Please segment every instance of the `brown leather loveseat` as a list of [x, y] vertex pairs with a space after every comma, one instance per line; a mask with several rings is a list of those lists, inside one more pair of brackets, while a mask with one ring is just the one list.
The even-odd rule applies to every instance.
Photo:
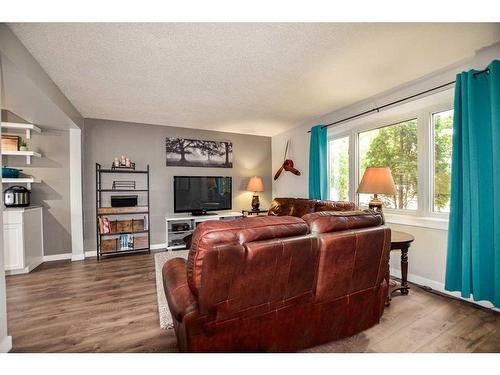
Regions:
[[302, 219], [290, 216], [243, 218], [230, 221], [207, 221], [199, 225], [194, 234], [188, 260], [176, 258], [166, 262], [163, 268], [163, 283], [180, 350], [192, 352], [294, 351], [352, 335], [378, 323], [383, 312], [387, 286], [387, 274], [391, 231], [382, 224], [381, 216], [372, 212], [345, 212], [325, 211], [306, 214]]

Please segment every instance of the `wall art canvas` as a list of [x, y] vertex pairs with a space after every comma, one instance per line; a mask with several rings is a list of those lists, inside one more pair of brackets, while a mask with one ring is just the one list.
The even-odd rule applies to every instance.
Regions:
[[181, 138], [176, 138], [166, 137], [166, 166], [201, 167], [209, 167], [232, 168], [232, 142], [226, 141], [218, 141], [200, 140]]

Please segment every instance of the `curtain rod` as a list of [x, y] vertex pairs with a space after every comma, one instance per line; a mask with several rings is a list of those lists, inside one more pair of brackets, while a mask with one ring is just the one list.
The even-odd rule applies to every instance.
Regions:
[[[322, 129], [330, 127], [346, 121], [350, 120], [366, 115], [370, 113], [377, 112], [388, 107], [408, 100], [439, 89], [455, 84], [456, 81], [452, 81], [447, 83], [446, 83], [424, 91], [403, 98], [381, 106], [368, 110], [346, 118], [327, 124], [322, 126]], [[487, 68], [483, 70], [473, 73], [474, 79], [478, 75], [484, 73], [489, 73], [490, 69]], [[307, 132], [310, 133], [310, 130]]]

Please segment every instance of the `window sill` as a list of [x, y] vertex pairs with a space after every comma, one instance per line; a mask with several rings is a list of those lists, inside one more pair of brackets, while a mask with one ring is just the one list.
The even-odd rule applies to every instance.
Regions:
[[386, 223], [391, 224], [396, 224], [435, 229], [447, 231], [448, 229], [448, 219], [431, 217], [416, 216], [410, 215], [400, 215], [396, 214], [384, 213]]

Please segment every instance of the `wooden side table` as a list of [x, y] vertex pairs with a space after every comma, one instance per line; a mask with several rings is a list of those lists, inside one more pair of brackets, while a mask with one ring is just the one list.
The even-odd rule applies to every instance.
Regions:
[[[390, 293], [388, 289], [387, 303], [385, 304], [388, 306], [390, 302], [392, 296], [394, 292], [399, 291], [403, 295], [408, 295], [410, 288], [408, 284], [408, 251], [411, 244], [414, 240], [414, 236], [410, 234], [405, 232], [395, 231], [391, 231], [391, 250], [401, 250], [401, 286], [390, 291]], [[390, 279], [390, 274], [388, 270], [388, 275]]]
[[243, 210], [241, 211], [243, 216], [249, 216], [256, 215], [258, 216], [262, 214], [267, 214], [268, 210], [258, 209], [260, 210]]

